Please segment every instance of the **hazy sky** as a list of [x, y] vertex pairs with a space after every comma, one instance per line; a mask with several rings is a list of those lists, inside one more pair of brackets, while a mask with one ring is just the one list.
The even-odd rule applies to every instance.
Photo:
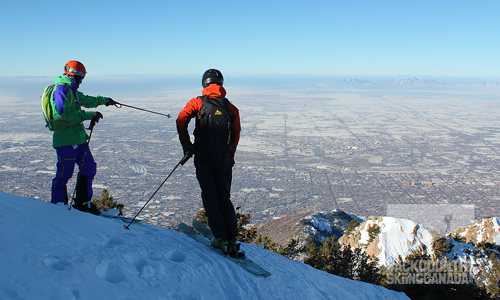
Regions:
[[408, 0], [388, 1], [336, 1], [332, 0], [286, 1], [261, 0], [253, 1], [205, 1], [193, 0], [177, 1], [122, 0], [116, 1], [96, 0], [75, 1], [3, 0], [0, 5], [0, 76], [59, 75], [66, 61], [75, 59], [84, 62], [89, 74], [104, 75], [131, 74], [200, 74], [208, 68], [218, 68], [225, 74], [261, 74], [323, 74], [344, 76], [383, 75], [472, 76], [500, 77], [500, 0], [458, 1], [412, 1]]

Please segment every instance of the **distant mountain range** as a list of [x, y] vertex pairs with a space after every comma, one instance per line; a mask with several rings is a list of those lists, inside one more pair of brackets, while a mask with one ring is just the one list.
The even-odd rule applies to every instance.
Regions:
[[414, 78], [400, 79], [393, 79], [381, 81], [374, 81], [358, 79], [344, 79], [328, 83], [321, 84], [321, 86], [332, 88], [352, 88], [375, 89], [395, 88], [406, 89], [447, 89], [451, 90], [474, 89], [496, 89], [500, 88], [500, 81], [490, 81], [470, 83], [461, 83], [430, 79]]

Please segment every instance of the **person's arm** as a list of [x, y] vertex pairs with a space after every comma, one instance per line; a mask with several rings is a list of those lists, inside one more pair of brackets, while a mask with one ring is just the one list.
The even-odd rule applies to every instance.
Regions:
[[109, 97], [97, 96], [89, 96], [84, 94], [80, 92], [76, 92], [78, 93], [78, 100], [82, 106], [89, 108], [94, 108], [100, 105], [105, 105], [108, 101]]
[[88, 120], [92, 119], [92, 112], [87, 112], [80, 109], [76, 110], [76, 105], [69, 103], [67, 99], [70, 93], [72, 92], [70, 88], [62, 84], [58, 84], [55, 90], [53, 95], [53, 99], [55, 103], [56, 110], [54, 112], [54, 119], [56, 119], [60, 116], [64, 120], [71, 123], [79, 123]]
[[201, 99], [197, 98], [194, 98], [189, 101], [181, 112], [180, 112], [176, 121], [177, 131], [179, 135], [179, 139], [182, 146], [185, 147], [192, 145], [192, 144], [188, 130], [188, 126], [192, 118], [196, 117], [201, 107]]

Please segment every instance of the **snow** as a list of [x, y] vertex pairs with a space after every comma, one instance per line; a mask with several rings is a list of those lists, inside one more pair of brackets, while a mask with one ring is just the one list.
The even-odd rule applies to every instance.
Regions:
[[[365, 227], [368, 228], [371, 224], [376, 224], [380, 227], [379, 240], [377, 247], [382, 250], [378, 256], [380, 265], [390, 266], [398, 260], [398, 256], [405, 257], [410, 254], [421, 251], [419, 249], [432, 249], [432, 245], [433, 239], [430, 231], [422, 227], [416, 223], [410, 220], [390, 217], [384, 217], [379, 219], [367, 221]], [[361, 238], [362, 242], [366, 243], [368, 240], [368, 231], [362, 231], [366, 233]]]
[[500, 246], [500, 222], [499, 218], [495, 217], [491, 217], [487, 218], [484, 218], [480, 220], [469, 226], [467, 226], [455, 231], [459, 237], [463, 237], [469, 239], [472, 237], [475, 239], [472, 241], [468, 241], [478, 244], [484, 242], [494, 243]]
[[492, 218], [493, 228], [494, 232], [498, 234], [494, 235], [493, 240], [495, 244], [500, 245], [500, 222], [499, 218], [495, 217]]
[[[448, 261], [453, 261], [464, 267], [468, 268], [475, 278], [477, 278], [482, 274], [490, 272], [493, 268], [492, 261], [488, 258], [488, 254], [483, 250], [476, 247], [470, 244], [462, 243], [452, 240], [452, 248], [450, 252], [445, 255]], [[486, 281], [489, 280], [483, 277], [483, 278], [478, 280]]]
[[331, 211], [319, 211], [312, 214], [308, 215], [301, 219], [300, 223], [306, 225], [303, 231], [307, 233], [308, 237], [312, 237], [318, 241], [322, 241], [325, 239], [334, 235], [338, 238], [342, 235], [347, 228], [349, 224], [352, 219], [356, 219], [360, 224], [363, 220], [355, 216], [335, 209]]
[[7, 194], [0, 191], [0, 271], [0, 299], [72, 299], [76, 300], [93, 299], [232, 299], [408, 299], [404, 294], [388, 290], [382, 287], [338, 277], [315, 269], [298, 261], [291, 261], [279, 255], [267, 251], [253, 245], [243, 244], [242, 248], [248, 256], [271, 272], [272, 276], [265, 278], [254, 276], [234, 263], [177, 231], [146, 224], [132, 224], [127, 231], [121, 221], [68, 209], [63, 205], [55, 205], [41, 201]]
[[381, 226], [381, 236], [380, 243], [386, 250], [386, 257], [382, 258], [387, 262], [390, 261], [395, 262], [397, 259], [396, 253], [404, 257], [412, 253], [419, 251], [419, 249], [432, 249], [432, 245], [433, 239], [431, 233], [426, 229], [421, 227], [416, 223], [410, 220], [386, 217], [385, 216], [384, 221], [385, 226]]

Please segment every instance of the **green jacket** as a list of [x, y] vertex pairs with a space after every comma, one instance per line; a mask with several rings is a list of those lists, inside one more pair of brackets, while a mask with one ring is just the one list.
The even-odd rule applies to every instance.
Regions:
[[92, 119], [92, 111], [85, 111], [81, 109], [81, 105], [88, 108], [93, 108], [107, 103], [107, 98], [100, 96], [88, 96], [78, 91], [78, 84], [74, 84], [66, 76], [58, 76], [55, 81], [56, 87], [52, 95], [52, 100], [54, 119], [60, 118], [60, 120], [67, 122], [67, 126], [63, 126], [63, 128], [54, 130], [53, 135], [53, 148], [64, 146], [77, 145], [85, 143], [89, 137], [84, 126], [83, 121]]

